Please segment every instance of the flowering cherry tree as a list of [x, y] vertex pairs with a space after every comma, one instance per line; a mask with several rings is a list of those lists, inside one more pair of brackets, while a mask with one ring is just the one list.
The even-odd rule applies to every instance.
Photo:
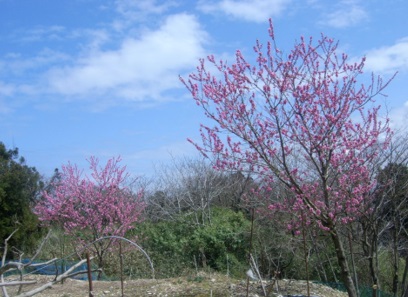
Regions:
[[[134, 223], [138, 221], [145, 206], [142, 200], [143, 191], [134, 194], [129, 187], [129, 175], [126, 171], [126, 167], [119, 166], [120, 157], [110, 159], [104, 167], [100, 167], [98, 158], [92, 157], [88, 160], [90, 167], [90, 176], [84, 174], [77, 166], [70, 163], [62, 168], [60, 177], [53, 186], [52, 191], [43, 193], [43, 199], [35, 206], [35, 211], [41, 221], [48, 224], [59, 224], [67, 234], [77, 236], [79, 246], [90, 243], [104, 236], [124, 236], [127, 231], [133, 227]], [[98, 258], [100, 267], [103, 267], [103, 257], [112, 244], [112, 240], [108, 241], [99, 241], [91, 245]]]
[[[338, 262], [349, 296], [357, 297], [356, 288], [350, 273], [338, 226], [353, 221], [365, 208], [370, 192], [376, 183], [370, 177], [370, 161], [374, 159], [378, 151], [388, 144], [390, 133], [387, 120], [381, 122], [378, 116], [379, 108], [373, 100], [389, 83], [373, 76], [370, 84], [366, 86], [357, 82], [357, 78], [363, 73], [364, 59], [358, 63], [349, 63], [346, 54], [337, 55], [337, 43], [324, 35], [316, 42], [311, 38], [307, 40], [302, 38], [286, 56], [276, 45], [272, 22], [270, 20], [269, 35], [270, 39], [265, 48], [258, 40], [254, 48], [256, 60], [249, 62], [239, 50], [235, 55], [235, 63], [230, 65], [211, 56], [201, 60], [197, 70], [186, 79], [180, 78], [198, 104], [215, 124], [214, 126], [201, 125], [202, 144], [191, 141], [205, 156], [213, 156], [216, 169], [249, 170], [264, 184], [263, 193], [273, 191], [270, 185], [279, 180], [293, 193], [288, 202], [285, 197], [270, 206], [271, 211], [286, 210], [299, 217], [298, 222], [305, 216], [309, 223], [314, 223], [329, 233], [336, 250]], [[294, 221], [288, 228], [294, 229], [298, 227]]]

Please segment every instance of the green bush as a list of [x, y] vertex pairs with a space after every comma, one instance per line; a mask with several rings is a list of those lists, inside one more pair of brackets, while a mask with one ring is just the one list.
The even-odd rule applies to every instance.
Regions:
[[245, 271], [243, 267], [247, 262], [247, 255], [249, 244], [250, 221], [240, 212], [236, 212], [226, 208], [213, 208], [211, 211], [211, 220], [204, 225], [195, 223], [196, 214], [183, 214], [173, 221], [166, 221], [152, 222], [146, 221], [138, 225], [132, 232], [140, 238], [139, 242], [149, 254], [153, 261], [156, 267], [156, 277], [163, 277], [176, 276], [182, 274], [184, 270], [195, 268], [197, 269], [206, 268], [233, 275], [237, 275], [241, 274]]

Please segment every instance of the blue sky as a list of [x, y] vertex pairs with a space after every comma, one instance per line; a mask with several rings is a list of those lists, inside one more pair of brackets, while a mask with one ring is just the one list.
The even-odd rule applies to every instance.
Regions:
[[54, 169], [70, 161], [84, 167], [89, 156], [94, 155], [103, 160], [120, 155], [130, 171], [137, 175], [152, 175], [154, 164], [166, 163], [173, 157], [198, 155], [193, 146], [187, 142], [187, 138], [199, 139], [199, 124], [206, 119], [178, 78], [179, 74], [185, 77], [198, 65], [198, 58], [211, 54], [232, 61], [235, 50], [240, 49], [248, 58], [253, 54], [252, 48], [257, 38], [262, 42], [267, 40], [268, 18], [272, 18], [279, 47], [287, 52], [300, 36], [319, 38], [321, 32], [340, 41], [340, 49], [354, 59], [368, 57], [365, 70], [388, 78], [398, 70], [398, 75], [386, 90], [388, 97], [383, 103], [387, 108], [394, 128], [404, 127], [408, 122], [408, 2], [404, 0], [337, 0], [205, 0], [201, 1], [179, 0], [170, 1], [140, 0], [0, 0], [0, 140], [9, 147], [17, 146], [29, 165], [34, 166], [45, 176], [50, 176]]

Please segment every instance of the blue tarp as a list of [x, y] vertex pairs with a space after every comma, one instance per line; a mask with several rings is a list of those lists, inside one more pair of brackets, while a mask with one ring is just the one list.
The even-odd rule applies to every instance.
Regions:
[[[318, 282], [313, 282], [315, 283], [322, 284], [333, 288], [338, 290], [346, 292], [346, 288], [344, 284], [342, 283], [328, 282], [330, 283]], [[363, 297], [371, 297], [372, 295], [372, 288], [368, 286], [360, 286], [359, 289], [360, 295], [358, 296]], [[393, 297], [393, 294], [389, 293], [379, 290], [377, 290], [378, 294], [378, 296], [383, 297]]]
[[[79, 262], [74, 261], [62, 260], [56, 260], [56, 261], [46, 265], [41, 265], [33, 267], [31, 266], [25, 267], [24, 274], [28, 273], [53, 276], [62, 274], [67, 270]], [[80, 271], [87, 271], [87, 264], [85, 263], [75, 269], [72, 273]], [[72, 278], [76, 279], [83, 280], [88, 280], [88, 277], [86, 273], [77, 275]], [[33, 264], [37, 264], [46, 262], [48, 260], [36, 260], [31, 263]], [[23, 259], [22, 262], [24, 264], [28, 263], [31, 259]], [[94, 280], [97, 278], [96, 273], [92, 273], [92, 279]], [[4, 275], [10, 275], [15, 274], [15, 272], [11, 272]]]

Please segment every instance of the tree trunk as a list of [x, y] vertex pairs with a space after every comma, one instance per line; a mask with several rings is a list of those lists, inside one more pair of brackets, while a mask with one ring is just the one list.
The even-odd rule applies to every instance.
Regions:
[[393, 244], [393, 251], [392, 249], [393, 255], [393, 274], [392, 287], [392, 291], [394, 296], [397, 296], [398, 292], [399, 282], [399, 253], [398, 248], [399, 238], [398, 234], [400, 230], [399, 222], [398, 218], [394, 217], [393, 241], [392, 246]]
[[408, 297], [408, 284], [406, 287], [406, 281], [408, 273], [408, 254], [405, 258], [405, 264], [403, 276], [402, 280], [402, 284], [401, 286], [402, 292], [401, 296], [404, 297]]
[[349, 297], [358, 297], [355, 285], [349, 270], [348, 263], [345, 255], [345, 251], [343, 245], [335, 227], [332, 227], [330, 233], [335, 249], [338, 262], [340, 269], [342, 281], [343, 281], [347, 291]]
[[378, 248], [378, 239], [377, 224], [374, 224], [367, 221], [362, 222], [363, 233], [362, 246], [364, 255], [367, 259], [371, 278], [372, 282], [372, 297], [376, 297], [378, 295], [378, 291], [380, 287], [379, 283], [378, 274], [378, 256], [377, 252]]
[[372, 278], [373, 285], [372, 286], [372, 297], [377, 297], [378, 286], [378, 282], [377, 275], [375, 269], [374, 262], [375, 260], [373, 255], [372, 255], [368, 258], [369, 262], [369, 267]]
[[[310, 238], [312, 242], [312, 245], [314, 249], [318, 260], [318, 264], [320, 268], [321, 272], [323, 276], [323, 281], [327, 283], [328, 282], [328, 278], [324, 267], [323, 265], [323, 261], [321, 257], [321, 251], [318, 250], [317, 246], [318, 246], [316, 241], [314, 237], [309, 233]], [[318, 269], [319, 276], [320, 278], [320, 273]]]
[[359, 294], [358, 278], [357, 276], [356, 267], [354, 257], [353, 244], [352, 239], [352, 235], [350, 230], [349, 229], [348, 238], [349, 242], [349, 246], [351, 258], [352, 268], [353, 271], [354, 283], [355, 284], [357, 291], [358, 296]]
[[369, 248], [370, 253], [368, 257], [370, 273], [372, 278], [372, 297], [377, 297], [378, 294], [377, 294], [379, 287], [377, 272], [376, 267], [377, 251], [376, 240], [377, 236], [373, 236], [372, 240], [371, 245]]
[[310, 291], [309, 274], [309, 267], [308, 269], [309, 262], [308, 264], [309, 251], [307, 247], [306, 240], [305, 228], [303, 212], [302, 213], [302, 234], [303, 240], [304, 256], [306, 273], [307, 289], [307, 296], [310, 297]]

